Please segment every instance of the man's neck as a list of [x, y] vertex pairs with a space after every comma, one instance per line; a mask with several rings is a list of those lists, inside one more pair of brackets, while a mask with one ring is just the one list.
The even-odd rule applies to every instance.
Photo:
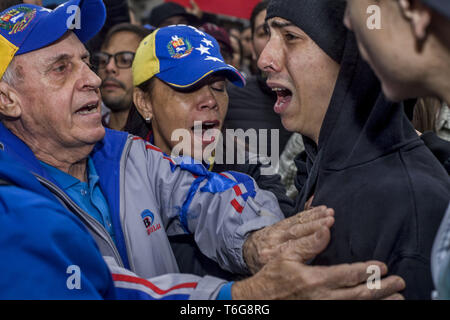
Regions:
[[79, 161], [71, 163], [64, 161], [60, 161], [53, 157], [49, 157], [41, 154], [36, 156], [39, 160], [60, 170], [76, 178], [81, 181], [86, 182], [87, 180], [87, 158], [82, 159]]
[[108, 124], [109, 128], [116, 130], [122, 130], [125, 126], [128, 117], [129, 111], [129, 109], [126, 110], [113, 112], [110, 113], [110, 117], [109, 122]]

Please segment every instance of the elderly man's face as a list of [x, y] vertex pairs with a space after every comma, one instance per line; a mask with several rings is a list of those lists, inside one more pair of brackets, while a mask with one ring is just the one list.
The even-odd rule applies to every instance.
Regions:
[[89, 68], [89, 55], [85, 47], [74, 34], [70, 32], [53, 45], [16, 57], [16, 66], [23, 72], [23, 80], [19, 81], [16, 88], [19, 93], [21, 112], [20, 120], [28, 138], [38, 147], [54, 150], [82, 147], [95, 143], [103, 138], [105, 131], [101, 123], [99, 88], [102, 80]]
[[268, 74], [267, 85], [277, 92], [278, 96], [274, 109], [281, 117], [283, 125], [287, 130], [301, 133], [309, 137], [317, 142], [320, 129], [334, 89], [340, 68], [338, 64], [333, 60], [310, 38], [302, 30], [286, 20], [276, 17], [268, 21], [270, 38], [260, 57], [258, 64], [259, 68]]
[[[412, 26], [401, 11], [398, 0], [348, 0], [346, 14], [344, 20], [345, 25], [350, 29], [354, 31], [357, 39], [359, 48], [362, 56], [371, 66], [381, 81], [384, 92], [389, 99], [398, 101], [425, 94], [418, 84], [425, 73], [423, 68], [418, 60], [417, 41], [413, 35]], [[381, 25], [379, 29], [370, 27], [370, 20], [368, 26], [368, 21], [371, 14], [366, 13], [371, 5], [376, 5], [380, 10]], [[428, 49], [426, 45], [424, 50]]]
[[[215, 129], [219, 131], [221, 130], [228, 107], [228, 97], [225, 78], [219, 77], [213, 75], [207, 78], [194, 88], [188, 92], [183, 92], [177, 91], [163, 82], [156, 78], [151, 92], [145, 96], [151, 105], [152, 112], [151, 116], [152, 126], [155, 141], [155, 145], [162, 149], [165, 153], [170, 154], [173, 148], [180, 143], [182, 139], [173, 141], [172, 134], [178, 129], [184, 129], [184, 133], [189, 133], [189, 139], [184, 139], [185, 151], [188, 144], [190, 144], [191, 154], [182, 154], [194, 156], [194, 146], [198, 146], [195, 154], [201, 156], [204, 149], [212, 143], [217, 142], [217, 137], [209, 137], [204, 134], [205, 130]], [[144, 118], [149, 116], [137, 102], [136, 104], [139, 111]]]

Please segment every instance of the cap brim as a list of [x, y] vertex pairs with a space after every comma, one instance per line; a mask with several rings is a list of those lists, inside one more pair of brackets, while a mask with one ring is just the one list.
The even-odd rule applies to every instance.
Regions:
[[[58, 7], [43, 18], [36, 24], [19, 50], [16, 55], [19, 55], [45, 47], [53, 43], [62, 37], [67, 31], [73, 31], [77, 36], [81, 42], [85, 43], [98, 33], [104, 25], [106, 18], [106, 10], [102, 0], [72, 0]], [[79, 26], [72, 24], [77, 8], [80, 8], [79, 20], [80, 22]]]
[[[230, 82], [239, 87], [244, 87], [246, 83], [245, 79], [239, 71], [230, 65], [220, 61], [208, 61], [208, 63], [203, 63], [201, 68], [195, 64], [182, 65], [175, 69], [170, 69], [164, 72], [157, 74], [156, 77], [173, 87], [182, 89], [186, 89], [196, 85], [200, 81], [211, 75], [220, 73], [220, 74], [225, 76]], [[192, 75], [189, 79], [183, 80], [179, 78], [175, 82], [172, 75], [175, 73]]]

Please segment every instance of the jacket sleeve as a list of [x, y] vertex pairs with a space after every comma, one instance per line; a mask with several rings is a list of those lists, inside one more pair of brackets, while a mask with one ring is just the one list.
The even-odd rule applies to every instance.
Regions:
[[112, 279], [108, 269], [94, 241], [83, 225], [56, 203], [33, 192], [14, 186], [0, 186], [0, 274], [0, 299], [100, 299], [114, 299], [114, 288]]
[[146, 154], [149, 178], [153, 186], [167, 233], [171, 235], [192, 233], [199, 248], [207, 256], [217, 262], [223, 269], [235, 273], [249, 273], [241, 253], [243, 244], [251, 232], [273, 224], [281, 220], [283, 216], [275, 196], [270, 192], [260, 190], [252, 178], [244, 174], [232, 172], [218, 174], [208, 171], [201, 163], [194, 163], [191, 158], [182, 158], [172, 159], [164, 154], [157, 148], [150, 144], [140, 141], [133, 147], [145, 149]]
[[261, 174], [261, 170], [262, 164], [258, 164], [254, 165], [249, 165], [249, 169], [251, 170], [247, 173], [254, 178], [257, 184], [261, 189], [272, 192], [276, 197], [282, 211], [286, 217], [292, 216], [294, 213], [294, 201], [286, 195], [286, 187], [282, 184], [280, 175], [276, 174], [266, 175]]
[[132, 272], [119, 266], [112, 257], [103, 257], [108, 266], [112, 275], [114, 282], [116, 299], [123, 300], [212, 300], [216, 299], [223, 286], [227, 283], [227, 281], [209, 276], [201, 277], [188, 274], [166, 274], [156, 277], [148, 279], [141, 278]]

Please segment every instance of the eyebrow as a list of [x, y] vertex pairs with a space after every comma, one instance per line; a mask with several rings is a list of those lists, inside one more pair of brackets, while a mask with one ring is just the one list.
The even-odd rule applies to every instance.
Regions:
[[[73, 57], [73, 55], [63, 53], [53, 57], [49, 58], [46, 64], [46, 68], [47, 72], [55, 63], [66, 60], [71, 60]], [[81, 59], [89, 59], [90, 57], [90, 53], [87, 51], [81, 55]]]
[[276, 20], [274, 20], [270, 22], [270, 26], [273, 28], [275, 28], [279, 29], [291, 26], [294, 26], [294, 24], [290, 22], [284, 22]]

